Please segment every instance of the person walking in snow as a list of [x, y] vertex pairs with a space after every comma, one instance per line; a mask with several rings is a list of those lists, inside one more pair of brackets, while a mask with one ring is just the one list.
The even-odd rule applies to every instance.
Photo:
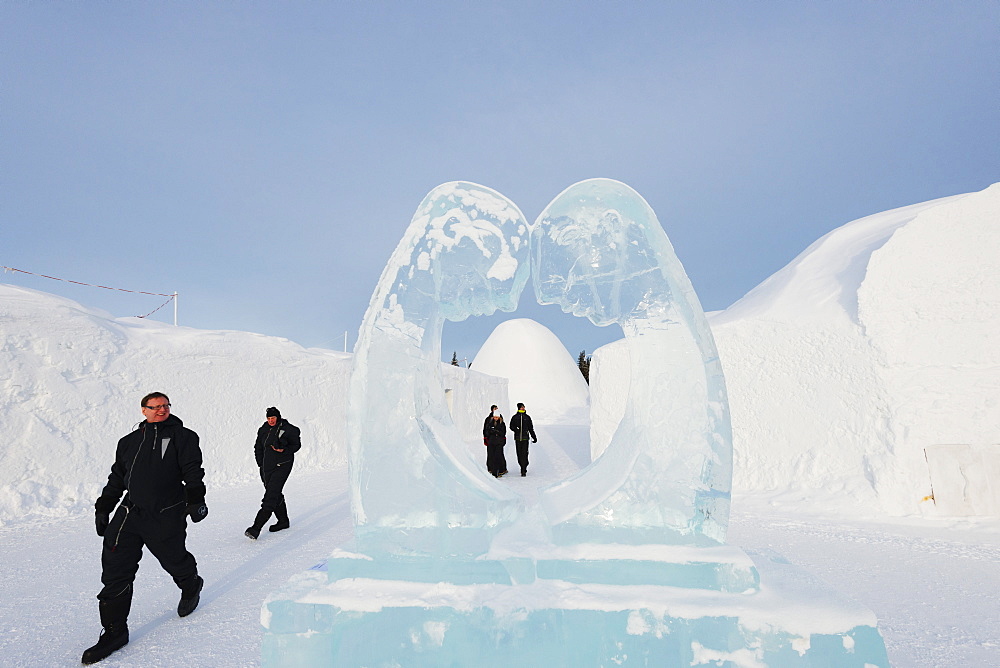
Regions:
[[483, 430], [484, 442], [487, 448], [487, 469], [494, 477], [498, 478], [507, 473], [506, 463], [503, 451], [506, 441], [507, 428], [496, 406], [493, 406], [490, 416], [486, 419]]
[[140, 406], [145, 419], [130, 433], [119, 440], [108, 480], [95, 504], [97, 534], [103, 537], [102, 562], [102, 589], [98, 595], [100, 617], [103, 630], [97, 644], [84, 651], [82, 662], [86, 665], [100, 661], [129, 642], [127, 622], [133, 595], [133, 585], [144, 546], [170, 575], [181, 591], [177, 614], [184, 618], [197, 608], [204, 582], [198, 573], [195, 557], [185, 548], [187, 516], [197, 523], [206, 517], [204, 473], [198, 435], [170, 413], [171, 404], [166, 394], [154, 392], [143, 397]]
[[266, 420], [258, 430], [254, 449], [256, 461], [265, 490], [259, 510], [252, 525], [246, 529], [245, 536], [257, 540], [264, 525], [273, 513], [277, 522], [269, 527], [270, 533], [289, 528], [290, 524], [284, 495], [282, 490], [290, 474], [294, 460], [294, 455], [301, 447], [299, 428], [282, 418], [279, 410], [275, 407], [269, 407], [266, 411]]
[[517, 411], [511, 420], [510, 429], [514, 434], [517, 458], [521, 471], [521, 476], [525, 478], [528, 464], [528, 440], [530, 435], [531, 442], [538, 443], [533, 427], [532, 419], [527, 415], [524, 404], [519, 402], [517, 405]]
[[[491, 423], [491, 421], [494, 415], [500, 415], [501, 421], [504, 417], [498, 411], [498, 405], [491, 405], [490, 412], [484, 421], [484, 435], [485, 437], [485, 431]], [[504, 451], [501, 449], [499, 452], [499, 461], [497, 462], [498, 470], [501, 471], [501, 475], [508, 473], [506, 460]], [[484, 443], [488, 446], [488, 445], [484, 437]], [[489, 467], [489, 461], [488, 464], [488, 471]]]

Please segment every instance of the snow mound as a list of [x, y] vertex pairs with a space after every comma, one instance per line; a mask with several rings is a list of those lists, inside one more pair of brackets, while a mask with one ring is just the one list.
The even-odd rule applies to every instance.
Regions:
[[[505, 321], [496, 327], [473, 360], [472, 369], [486, 374], [509, 378], [510, 407], [500, 407], [506, 419], [513, 413], [517, 402], [525, 403], [528, 414], [538, 423], [586, 424], [589, 419], [589, 389], [576, 362], [557, 337], [547, 328], [535, 321], [521, 318]], [[484, 416], [488, 409], [485, 405]]]
[[256, 479], [258, 474], [253, 455], [254, 440], [267, 406], [279, 406], [284, 417], [301, 428], [303, 447], [295, 467], [316, 470], [333, 468], [346, 462], [346, 433], [342, 422], [324, 418], [328, 415], [345, 415], [350, 355], [301, 347], [285, 339], [241, 332], [197, 330], [133, 318], [121, 318], [45, 293], [0, 283], [0, 421], [9, 439], [0, 447], [0, 524], [31, 514], [61, 516], [91, 506], [108, 475], [118, 439], [142, 420], [139, 401], [150, 390], [169, 394], [174, 413], [201, 436], [210, 502], [214, 486]]
[[863, 218], [833, 230], [727, 310], [709, 317], [727, 377], [733, 422], [736, 490], [787, 492], [790, 503], [810, 498], [829, 506], [845, 501], [903, 515], [934, 509], [920, 503], [932, 490], [924, 449], [939, 444], [964, 444], [991, 450], [1000, 440], [1000, 221], [1000, 183], [981, 192], [931, 201]]

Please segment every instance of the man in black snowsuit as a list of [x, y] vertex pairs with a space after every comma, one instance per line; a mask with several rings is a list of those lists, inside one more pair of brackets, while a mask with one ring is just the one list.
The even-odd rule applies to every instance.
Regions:
[[133, 431], [120, 439], [107, 484], [95, 504], [97, 534], [104, 537], [102, 556], [102, 590], [98, 595], [100, 616], [103, 630], [98, 643], [85, 651], [82, 658], [84, 664], [96, 663], [128, 643], [127, 619], [130, 611], [135, 577], [144, 546], [152, 553], [182, 591], [177, 611], [182, 618], [197, 608], [204, 581], [198, 574], [196, 561], [185, 545], [188, 514], [195, 523], [206, 517], [204, 473], [198, 435], [170, 413], [169, 399], [164, 393], [154, 392], [143, 398], [141, 404], [145, 420]]
[[246, 529], [245, 535], [255, 541], [259, 536], [261, 530], [273, 512], [277, 521], [268, 528], [271, 533], [289, 528], [290, 524], [284, 496], [282, 491], [291, 471], [294, 460], [294, 453], [300, 449], [300, 430], [286, 420], [282, 420], [279, 409], [271, 407], [266, 410], [267, 420], [258, 430], [255, 446], [255, 456], [265, 490], [260, 509], [255, 518], [253, 525]]
[[531, 442], [538, 443], [533, 427], [532, 419], [526, 413], [524, 403], [517, 403], [517, 411], [511, 420], [509, 427], [514, 434], [515, 443], [518, 462], [521, 470], [521, 476], [525, 477], [528, 464], [528, 439], [530, 435]]

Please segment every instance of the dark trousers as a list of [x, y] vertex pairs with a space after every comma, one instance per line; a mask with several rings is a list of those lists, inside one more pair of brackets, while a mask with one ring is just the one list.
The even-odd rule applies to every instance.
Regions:
[[520, 467], [523, 472], [528, 468], [528, 461], [529, 441], [525, 440], [521, 441], [515, 441], [517, 458]]
[[123, 596], [131, 600], [134, 580], [143, 551], [143, 546], [147, 548], [183, 592], [196, 590], [198, 582], [197, 565], [194, 556], [186, 550], [186, 504], [181, 502], [174, 507], [158, 512], [149, 512], [134, 508], [119, 507], [104, 535], [102, 555], [102, 582], [104, 586], [98, 596], [101, 601], [121, 600]]
[[496, 476], [506, 470], [506, 463], [504, 455], [504, 444], [497, 445], [487, 445], [487, 468], [490, 473]]
[[283, 491], [283, 487], [289, 477], [292, 467], [292, 461], [277, 466], [269, 470], [261, 469], [260, 474], [265, 489], [261, 504], [261, 508], [255, 521], [255, 526], [261, 527], [273, 513], [278, 520], [288, 520], [287, 508]]

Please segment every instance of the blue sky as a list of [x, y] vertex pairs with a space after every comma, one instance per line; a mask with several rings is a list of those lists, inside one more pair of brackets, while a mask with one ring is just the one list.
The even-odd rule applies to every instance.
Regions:
[[[825, 233], [855, 218], [909, 204], [983, 188], [1000, 180], [1000, 2], [364, 2], [238, 2], [3, 3], [0, 7], [0, 265], [107, 286], [180, 295], [180, 324], [201, 328], [246, 330], [285, 337], [304, 345], [339, 349], [353, 342], [379, 274], [423, 196], [437, 184], [458, 179], [482, 183], [515, 200], [530, 221], [565, 187], [590, 176], [620, 179], [640, 192], [655, 209], [706, 310], [725, 309]], [[552, 328], [574, 356], [622, 335], [536, 304], [528, 290], [518, 312], [447, 325], [441, 356], [472, 357], [498, 321], [529, 316]], [[0, 281], [61, 294], [120, 316], [144, 314], [163, 300], [6, 273]], [[169, 307], [152, 317], [170, 322]]]

